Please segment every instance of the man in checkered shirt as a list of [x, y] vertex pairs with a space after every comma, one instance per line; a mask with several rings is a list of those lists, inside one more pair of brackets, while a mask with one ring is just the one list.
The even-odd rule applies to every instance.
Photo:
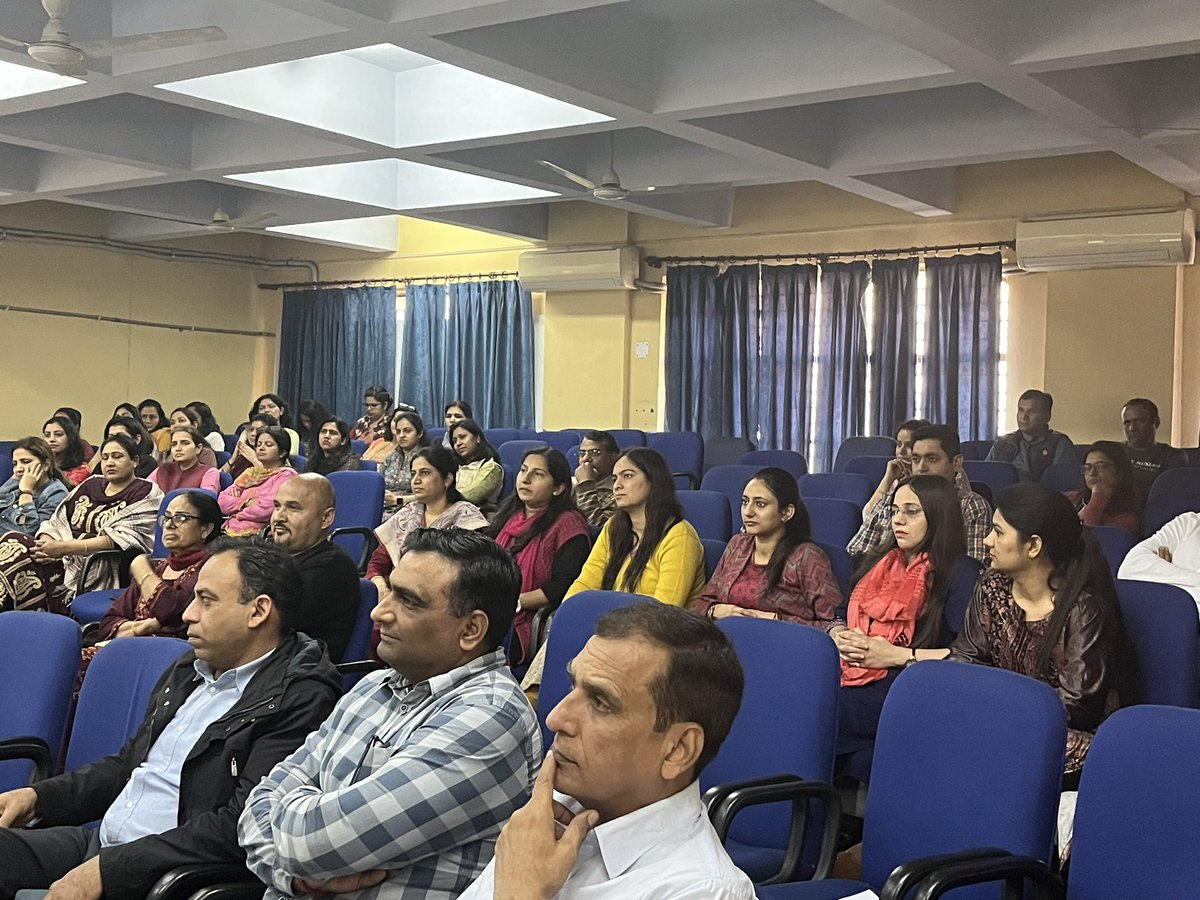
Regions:
[[372, 618], [381, 625], [380, 657], [393, 668], [367, 676], [339, 702], [326, 722], [252, 790], [238, 825], [251, 870], [268, 885], [267, 899], [309, 894], [354, 892], [356, 898], [456, 898], [490, 861], [502, 824], [529, 800], [541, 758], [540, 734], [534, 713], [506, 667], [500, 645], [511, 624], [522, 579], [512, 558], [488, 537], [458, 529], [414, 531]]

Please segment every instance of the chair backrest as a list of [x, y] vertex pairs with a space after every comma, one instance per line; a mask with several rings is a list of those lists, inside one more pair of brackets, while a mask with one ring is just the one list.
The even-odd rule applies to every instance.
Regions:
[[549, 750], [554, 736], [545, 725], [547, 714], [571, 691], [566, 671], [568, 664], [582, 649], [594, 632], [596, 621], [606, 612], [636, 602], [659, 602], [646, 596], [614, 591], [583, 591], [564, 601], [555, 614], [547, 642], [543, 676], [538, 694], [537, 715], [542, 732], [544, 750]]
[[[352, 470], [332, 472], [327, 476], [335, 491], [336, 507], [333, 530], [346, 527], [360, 527], [374, 529], [382, 522], [385, 484], [382, 476], [378, 471]], [[363, 549], [365, 538], [357, 533], [334, 536], [333, 541], [340, 546], [354, 559], [358, 559]]]
[[[780, 773], [797, 775], [806, 780], [831, 782], [835, 753], [840, 665], [833, 641], [820, 630], [806, 626], [742, 617], [728, 617], [717, 622], [736, 648], [746, 677], [742, 703], [730, 732], [716, 756], [700, 775], [702, 792], [711, 786]], [[791, 805], [774, 804], [743, 813], [735, 819], [728, 837], [743, 843], [780, 850], [786, 847]]]
[[[45, 741], [55, 764], [60, 757], [73, 688], [80, 661], [81, 628], [72, 618], [43, 612], [11, 611], [0, 614], [0, 739], [19, 737], [38, 737]], [[15, 760], [0, 762], [0, 792], [28, 785], [33, 768], [30, 762]]]
[[807, 461], [800, 452], [789, 450], [751, 450], [739, 457], [736, 464], [753, 466], [760, 468], [772, 466], [780, 468], [788, 472], [798, 479], [805, 475], [808, 471]]
[[848, 600], [853, 572], [853, 562], [844, 545], [836, 544], [820, 541], [814, 541], [826, 555], [830, 562], [832, 571], [843, 597], [843, 608]]
[[224, 490], [233, 484], [234, 479], [231, 473], [223, 470], [219, 472], [219, 484], [220, 490]]
[[227, 453], [232, 454], [239, 440], [242, 428], [235, 434], [228, 434], [224, 435], [224, 439], [225, 449]]
[[873, 488], [881, 482], [888, 464], [895, 456], [857, 456], [848, 460], [840, 471], [862, 474], [868, 479]]
[[84, 625], [100, 621], [110, 608], [113, 602], [124, 591], [118, 588], [95, 591], [78, 594], [73, 598], [70, 609], [71, 616], [78, 622]]
[[1159, 496], [1176, 494], [1181, 493], [1200, 494], [1200, 469], [1189, 466], [1164, 470], [1154, 480], [1149, 490], [1148, 499], [1153, 499]]
[[1200, 776], [1196, 764], [1196, 749], [1200, 744], [1200, 711], [1148, 705], [1118, 710], [1100, 726], [1091, 746], [1082, 775], [1075, 814], [1068, 897], [1077, 900], [1121, 900], [1134, 897], [1144, 900], [1163, 900], [1194, 896], [1200, 879], [1200, 854], [1196, 853], [1195, 831], [1191, 826], [1200, 807]]
[[521, 439], [521, 435], [517, 429], [507, 428], [495, 428], [493, 429], [485, 429], [484, 433], [489, 442], [498, 449], [500, 445], [509, 441]]
[[804, 502], [810, 514], [813, 540], [837, 545], [846, 546], [858, 531], [862, 524], [862, 507], [847, 500], [833, 498], [813, 497]]
[[704, 466], [704, 444], [700, 434], [693, 432], [653, 432], [646, 435], [646, 445], [660, 453], [666, 460], [673, 473], [686, 473], [691, 478], [693, 487], [699, 484]]
[[526, 452], [538, 448], [549, 446], [546, 442], [535, 440], [521, 440], [516, 439], [505, 442], [497, 448], [500, 458], [501, 465], [505, 468], [506, 472], [511, 470], [515, 474], [520, 468], [522, 459]]
[[308, 462], [308, 458], [302, 454], [293, 452], [290, 457], [292, 467], [296, 472], [301, 473], [307, 469]]
[[231, 458], [232, 454], [225, 451], [216, 451], [214, 455], [218, 467], [224, 466]]
[[[646, 445], [646, 436], [645, 432], [639, 429], [605, 429], [616, 440], [618, 447], [622, 450], [633, 447]], [[581, 429], [577, 430], [580, 435], [580, 443], [586, 431]]]
[[971, 460], [964, 462], [963, 467], [969, 480], [983, 482], [989, 486], [994, 496], [1007, 487], [1018, 482], [1019, 478], [1016, 468], [1008, 462]]
[[[1002, 669], [944, 661], [925, 661], [902, 672], [890, 689], [880, 717], [865, 816], [862, 852], [862, 878], [877, 892], [896, 865], [915, 858], [986, 846], [1049, 861], [1059, 799], [1066, 737], [1066, 712], [1056, 692], [1040, 681]], [[955, 891], [954, 897], [996, 897], [994, 887]]]
[[750, 439], [744, 437], [722, 436], [714, 436], [704, 439], [704, 450], [703, 454], [705, 471], [718, 465], [726, 465], [737, 464], [739, 457], [757, 448]]
[[727, 547], [727, 542], [715, 539], [702, 538], [701, 541], [704, 551], [705, 580], [708, 581], [712, 576]]
[[1112, 526], [1089, 526], [1090, 530], [1100, 545], [1110, 565], [1114, 579], [1125, 557], [1135, 544], [1133, 536], [1124, 529]]
[[359, 460], [361, 469], [367, 471], [378, 471], [378, 462], [371, 460]]
[[844, 439], [837, 449], [833, 471], [852, 471], [846, 467], [850, 460], [858, 457], [871, 456], [893, 458], [896, 448], [896, 442], [892, 437], [880, 436], [852, 436]]
[[1200, 512], [1200, 493], [1182, 492], [1175, 493], [1154, 493], [1147, 501], [1143, 516], [1143, 534], [1152, 535], [1173, 519], [1185, 512]]
[[4, 454], [0, 454], [0, 483], [7, 482], [12, 476], [13, 466], [11, 452]]
[[705, 472], [700, 485], [701, 490], [718, 492], [726, 498], [729, 506], [732, 526], [735, 530], [739, 530], [742, 524], [741, 513], [741, 499], [746, 485], [761, 467], [752, 465], [728, 465], [714, 467]]
[[1198, 628], [1196, 603], [1187, 592], [1173, 585], [1118, 579], [1116, 583], [1123, 619], [1137, 664], [1141, 702], [1184, 707], [1197, 707], [1200, 703], [1200, 632]]
[[431, 443], [440, 445], [446, 433], [446, 428], [443, 426], [431, 426], [427, 425], [425, 432], [429, 438]]
[[1044, 472], [1040, 480], [1041, 484], [1063, 493], [1082, 490], [1084, 486], [1082, 473], [1079, 465], [1073, 462], [1052, 463]]
[[358, 439], [351, 439], [351, 446], [354, 454], [359, 457], [367, 450], [369, 445], [368, 442]]
[[956, 560], [951, 575], [943, 616], [947, 626], [953, 634], [957, 635], [962, 629], [966, 611], [974, 594], [974, 590], [983, 567], [981, 563], [973, 558], [965, 555]]
[[[729, 501], [723, 493], [710, 490], [679, 490], [677, 496], [683, 508], [685, 519], [691, 523], [701, 538], [726, 541], [731, 537], [733, 530]], [[737, 519], [740, 528], [740, 514]]]
[[578, 446], [581, 442], [581, 433], [575, 430], [565, 429], [556, 431], [539, 431], [534, 434], [534, 440], [557, 449], [565, 454], [571, 447]]
[[[364, 578], [359, 578], [360, 599], [355, 622], [343, 656], [343, 662], [359, 662], [370, 659], [370, 644], [373, 626], [371, 615], [378, 602], [378, 590], [374, 583]], [[365, 672], [343, 674], [343, 690], [347, 691], [359, 681]]]
[[968, 440], [960, 442], [960, 450], [965, 460], [985, 460], [994, 442], [990, 440]]
[[802, 499], [806, 501], [810, 498], [823, 497], [848, 500], [861, 508], [869, 501], [875, 486], [864, 474], [852, 472], [838, 472], [834, 473], [806, 474], [798, 479], [799, 488]]
[[117, 751], [140, 726], [145, 717], [152, 692], [164, 672], [190, 648], [186, 640], [154, 636], [115, 640], [101, 649], [90, 663], [86, 673], [73, 720], [71, 737], [65, 764], [65, 770], [74, 770]]

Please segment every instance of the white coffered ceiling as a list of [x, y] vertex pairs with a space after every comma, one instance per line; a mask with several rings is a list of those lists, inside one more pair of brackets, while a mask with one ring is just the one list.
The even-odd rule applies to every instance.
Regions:
[[[220, 26], [228, 39], [89, 62], [86, 81], [45, 74], [17, 47], [0, 43], [0, 206], [48, 200], [107, 210], [107, 234], [128, 240], [198, 236], [219, 207], [233, 218], [275, 215], [253, 227], [345, 244], [349, 232], [381, 234], [380, 218], [402, 213], [542, 240], [550, 204], [590, 196], [537, 161], [545, 159], [599, 182], [612, 155], [625, 187], [642, 189], [617, 205], [632, 211], [701, 227], [729, 226], [736, 187], [813, 180], [926, 218], [954, 212], [957, 165], [1109, 150], [1189, 193], [1200, 193], [1200, 3], [1193, 0], [332, 0], [74, 0], [65, 24], [73, 39], [109, 38], [152, 30]], [[0, 34], [35, 42], [47, 20], [39, 0], [5, 0], [0, 6]]]

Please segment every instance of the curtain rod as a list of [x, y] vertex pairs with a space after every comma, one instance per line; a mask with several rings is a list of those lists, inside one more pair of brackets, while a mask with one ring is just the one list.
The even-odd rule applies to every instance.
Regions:
[[886, 256], [902, 256], [990, 249], [1015, 249], [1015, 241], [995, 241], [978, 243], [873, 250], [867, 251], [840, 251], [824, 253], [797, 253], [745, 255], [691, 256], [648, 256], [643, 259], [651, 267], [660, 268], [664, 265], [674, 265], [692, 263], [746, 263], [781, 262], [785, 260], [806, 260], [818, 262], [827, 262], [833, 260], [878, 258]]
[[167, 323], [53, 309], [35, 308], [0, 303], [0, 312], [13, 312], [45, 316], [82, 319], [90, 321], [163, 329], [181, 332], [189, 332], [238, 336], [275, 338], [277, 334], [267, 331], [256, 331]]
[[424, 283], [447, 282], [457, 280], [494, 280], [517, 277], [517, 271], [496, 271], [496, 272], [426, 276], [418, 276], [398, 278], [326, 280], [320, 281], [268, 284], [258, 284], [260, 290], [287, 290], [376, 285], [405, 285], [413, 283]]

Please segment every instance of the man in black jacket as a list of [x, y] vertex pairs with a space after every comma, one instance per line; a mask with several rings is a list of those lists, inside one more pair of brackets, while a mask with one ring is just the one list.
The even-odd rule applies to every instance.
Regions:
[[[288, 622], [300, 595], [298, 568], [286, 552], [254, 538], [222, 544], [200, 571], [195, 598], [183, 615], [192, 648], [160, 679], [140, 729], [118, 753], [76, 770], [0, 796], [0, 900], [9, 900], [18, 889], [50, 887], [53, 900], [141, 900], [162, 875], [184, 864], [245, 861], [237, 841], [237, 821], [250, 789], [327, 718], [340, 692], [340, 679], [319, 642], [294, 632]], [[81, 824], [100, 819], [98, 830], [84, 829]]]

